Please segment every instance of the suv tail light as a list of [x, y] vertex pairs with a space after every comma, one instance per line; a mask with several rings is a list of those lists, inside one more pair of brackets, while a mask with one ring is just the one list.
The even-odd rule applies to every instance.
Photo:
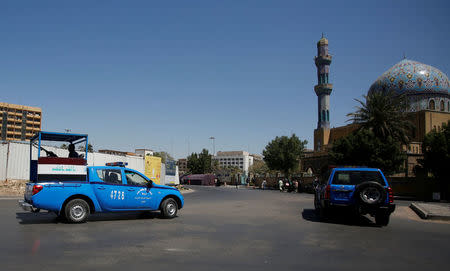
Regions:
[[387, 189], [388, 191], [389, 203], [393, 203], [394, 202], [393, 191], [391, 187], [388, 187]]
[[324, 199], [330, 199], [330, 192], [331, 188], [330, 185], [327, 185], [325, 189]]
[[32, 195], [34, 195], [40, 192], [43, 188], [43, 186], [41, 185], [34, 185], [32, 191]]

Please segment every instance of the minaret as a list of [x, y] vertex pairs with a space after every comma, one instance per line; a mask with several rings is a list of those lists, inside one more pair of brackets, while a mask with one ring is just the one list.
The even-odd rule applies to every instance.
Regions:
[[329, 67], [332, 60], [332, 56], [328, 54], [328, 41], [322, 34], [322, 38], [318, 41], [317, 46], [317, 57], [315, 57], [315, 64], [317, 68], [317, 74], [318, 84], [314, 88], [315, 92], [318, 97], [318, 119], [317, 128], [314, 132], [314, 149], [317, 151], [322, 150], [324, 146], [328, 145], [329, 136], [330, 132], [330, 127], [329, 98], [332, 91], [333, 84], [329, 84]]

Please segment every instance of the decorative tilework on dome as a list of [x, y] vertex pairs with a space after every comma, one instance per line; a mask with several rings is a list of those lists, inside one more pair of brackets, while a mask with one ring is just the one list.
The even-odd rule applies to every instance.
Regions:
[[388, 91], [393, 90], [398, 93], [422, 93], [430, 92], [434, 93], [438, 92], [448, 94], [450, 89], [449, 79], [443, 72], [436, 68], [422, 63], [410, 60], [404, 59], [392, 67], [380, 76], [372, 85], [369, 91]]

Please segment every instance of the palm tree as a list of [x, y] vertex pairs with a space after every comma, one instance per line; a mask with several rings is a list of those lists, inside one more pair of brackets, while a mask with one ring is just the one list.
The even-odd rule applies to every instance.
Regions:
[[407, 116], [407, 101], [406, 96], [397, 94], [393, 91], [388, 91], [384, 92], [380, 91], [373, 91], [363, 96], [365, 98], [365, 102], [358, 99], [354, 99], [361, 105], [357, 107], [357, 112], [346, 114], [351, 118], [348, 120], [360, 125], [360, 129], [367, 129], [373, 131], [375, 135], [381, 139], [385, 139], [390, 137], [406, 145], [410, 139], [409, 135], [413, 125]]

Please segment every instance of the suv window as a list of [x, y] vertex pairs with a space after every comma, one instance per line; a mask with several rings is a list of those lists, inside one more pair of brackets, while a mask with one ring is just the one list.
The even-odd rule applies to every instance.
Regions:
[[373, 181], [385, 186], [385, 184], [384, 180], [381, 175], [380, 172], [376, 171], [360, 171], [354, 170], [356, 171], [339, 171], [335, 172], [332, 182], [332, 184], [339, 185], [357, 185], [363, 182], [369, 181]]
[[121, 170], [105, 169], [100, 169], [102, 170], [97, 170], [97, 174], [99, 178], [103, 181], [107, 183], [116, 184], [122, 184], [122, 181]]
[[146, 186], [148, 182], [146, 179], [139, 174], [135, 172], [129, 171], [125, 171], [125, 175], [127, 180], [127, 183], [130, 185], [142, 186]]

